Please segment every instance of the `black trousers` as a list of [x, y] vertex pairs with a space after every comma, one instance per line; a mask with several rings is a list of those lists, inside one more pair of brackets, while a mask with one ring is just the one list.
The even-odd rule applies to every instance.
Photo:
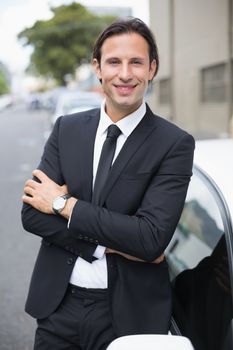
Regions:
[[47, 318], [38, 320], [37, 319], [38, 327], [36, 331], [34, 350], [102, 350], [106, 349], [110, 342], [116, 338], [112, 325], [108, 300], [107, 290], [95, 289], [88, 289], [69, 285], [67, 292], [59, 308]]

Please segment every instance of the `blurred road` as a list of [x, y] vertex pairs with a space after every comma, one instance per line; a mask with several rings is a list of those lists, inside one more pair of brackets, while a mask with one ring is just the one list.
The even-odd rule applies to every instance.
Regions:
[[0, 248], [0, 350], [31, 350], [33, 347], [33, 341], [35, 325], [35, 321], [24, 312], [24, 306], [32, 270], [40, 242], [39, 238], [23, 231], [20, 216], [22, 191], [25, 180], [31, 176], [31, 171], [38, 165], [43, 148], [48, 127], [48, 113], [41, 111], [28, 111], [26, 107], [21, 105], [8, 108], [0, 112], [0, 184], [1, 188], [0, 193], [0, 235], [1, 239]]

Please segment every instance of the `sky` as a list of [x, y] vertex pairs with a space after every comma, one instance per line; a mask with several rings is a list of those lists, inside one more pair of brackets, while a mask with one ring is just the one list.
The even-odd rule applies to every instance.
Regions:
[[[24, 70], [28, 66], [31, 48], [27, 47], [23, 47], [21, 43], [17, 39], [17, 34], [27, 27], [31, 26], [38, 20], [45, 20], [51, 18], [51, 13], [49, 9], [50, 6], [58, 6], [62, 4], [67, 4], [73, 1], [69, 0], [9, 0], [0, 2], [0, 61], [7, 65], [9, 69], [12, 73], [17, 73]], [[113, 6], [132, 7], [132, 16], [139, 17], [147, 23], [149, 22], [148, 5], [148, 0], [88, 0], [80, 0], [79, 3], [88, 6]]]

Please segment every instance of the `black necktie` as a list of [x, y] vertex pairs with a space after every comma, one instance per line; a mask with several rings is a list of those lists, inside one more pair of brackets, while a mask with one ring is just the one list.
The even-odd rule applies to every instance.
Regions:
[[108, 127], [107, 136], [102, 148], [102, 149], [99, 162], [95, 180], [92, 201], [92, 203], [97, 204], [99, 204], [101, 194], [105, 183], [107, 179], [108, 174], [111, 167], [116, 147], [116, 142], [118, 137], [121, 133], [120, 129], [115, 125], [113, 124]]

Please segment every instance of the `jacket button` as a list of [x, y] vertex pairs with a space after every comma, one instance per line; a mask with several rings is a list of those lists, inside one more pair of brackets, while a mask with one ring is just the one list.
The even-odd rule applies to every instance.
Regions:
[[72, 263], [73, 265], [74, 259], [73, 258], [69, 258], [67, 261], [67, 264], [71, 265]]
[[83, 239], [83, 235], [79, 234], [78, 237], [79, 239]]

